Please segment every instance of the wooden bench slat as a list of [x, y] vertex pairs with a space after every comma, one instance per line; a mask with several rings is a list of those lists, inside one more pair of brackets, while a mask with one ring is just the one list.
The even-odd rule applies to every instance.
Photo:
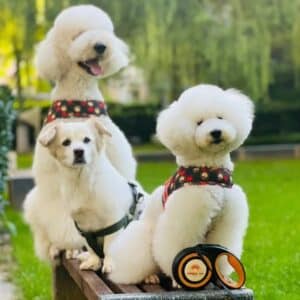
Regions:
[[79, 269], [79, 262], [73, 259], [68, 261], [64, 256], [62, 262], [64, 266], [70, 275], [80, 288], [85, 296], [89, 299], [94, 300], [99, 300], [102, 295], [109, 294], [113, 294], [113, 292], [94, 271], [83, 271]]
[[83, 294], [79, 287], [70, 275], [63, 265], [56, 265], [55, 267], [54, 265], [53, 280], [53, 299], [56, 300], [86, 300], [86, 298]]
[[138, 286], [133, 285], [117, 284], [109, 280], [106, 276], [100, 275], [100, 278], [110, 287], [113, 292], [120, 293], [126, 293], [130, 294], [135, 293], [142, 293], [143, 291], [137, 287]]

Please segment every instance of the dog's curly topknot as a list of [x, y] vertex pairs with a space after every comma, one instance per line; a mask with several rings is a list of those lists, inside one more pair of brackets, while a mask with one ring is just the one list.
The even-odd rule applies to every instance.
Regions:
[[[112, 21], [108, 14], [96, 6], [90, 5], [80, 5], [67, 8], [60, 13], [55, 20], [53, 26], [49, 31], [45, 39], [38, 45], [35, 60], [38, 73], [42, 78], [52, 81], [58, 81], [66, 74], [72, 70], [73, 74], [77, 72], [82, 76], [88, 76], [88, 74], [78, 67], [78, 63], [93, 60], [101, 59], [100, 63], [101, 73], [100, 77], [106, 77], [118, 71], [128, 64], [128, 48], [126, 44], [115, 35]], [[104, 44], [106, 50], [105, 55], [99, 56], [95, 50], [96, 43]]]

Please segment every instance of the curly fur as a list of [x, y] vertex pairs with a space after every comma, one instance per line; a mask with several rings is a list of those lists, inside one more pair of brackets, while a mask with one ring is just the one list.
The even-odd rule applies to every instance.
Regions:
[[[150, 197], [140, 221], [136, 222], [127, 230], [118, 239], [111, 247], [110, 255], [114, 260], [114, 268], [110, 276], [112, 280], [122, 283], [139, 283], [159, 269], [172, 278], [172, 262], [177, 253], [184, 248], [200, 243], [216, 243], [227, 247], [240, 258], [242, 251], [243, 239], [248, 223], [248, 207], [245, 194], [239, 186], [235, 184], [231, 189], [208, 185], [203, 186], [187, 185], [173, 192], [169, 197], [164, 210], [162, 204], [163, 186], [158, 187]], [[240, 146], [250, 133], [253, 119], [253, 103], [248, 97], [233, 89], [225, 90], [213, 85], [200, 85], [187, 90], [173, 103], [159, 115], [157, 125], [157, 135], [161, 142], [176, 156], [177, 164], [181, 166], [195, 166], [224, 167], [233, 170], [233, 164], [230, 158], [230, 152]], [[221, 131], [222, 140], [216, 142], [211, 133], [216, 130]], [[221, 266], [224, 273], [230, 273], [231, 269], [224, 262]]]
[[[103, 101], [103, 97], [98, 87], [98, 79], [111, 75], [128, 64], [128, 49], [125, 43], [115, 35], [111, 19], [103, 10], [91, 5], [78, 5], [66, 9], [59, 14], [46, 37], [38, 46], [36, 56], [36, 66], [41, 77], [53, 81], [55, 85], [51, 96], [52, 100], [68, 99], [83, 100], [96, 100]], [[68, 205], [63, 199], [64, 188], [61, 184], [61, 178], [62, 174], [58, 172], [57, 162], [41, 142], [36, 145], [33, 165], [33, 169], [36, 187], [27, 195], [24, 206], [26, 219], [31, 226], [34, 234], [36, 247], [38, 256], [44, 259], [52, 259], [54, 254], [63, 249], [81, 248], [83, 241], [76, 229], [71, 218]], [[120, 129], [106, 116], [100, 116], [101, 121], [113, 136], [107, 143], [106, 154], [112, 164], [121, 175], [128, 180], [135, 180], [136, 162], [132, 153], [131, 147]], [[97, 72], [92, 73], [81, 67], [80, 64], [92, 59], [95, 61]], [[95, 48], [95, 44], [102, 44], [107, 48], [100, 55]], [[38, 137], [40, 141], [48, 127], [44, 127]]]

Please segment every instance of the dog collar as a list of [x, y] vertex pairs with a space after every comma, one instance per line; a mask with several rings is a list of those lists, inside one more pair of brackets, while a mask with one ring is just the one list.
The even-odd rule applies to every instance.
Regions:
[[171, 193], [180, 188], [187, 185], [218, 185], [227, 188], [231, 188], [233, 184], [231, 175], [232, 173], [229, 169], [225, 168], [201, 167], [189, 166], [191, 167], [180, 167], [171, 178], [168, 179], [164, 186], [164, 190], [162, 199], [163, 207], [165, 207], [168, 197]]
[[107, 115], [107, 111], [105, 103], [103, 101], [93, 100], [55, 100], [49, 109], [48, 114], [44, 120], [44, 124], [49, 123], [57, 119], [64, 118], [87, 118], [91, 115], [99, 116], [102, 115]]

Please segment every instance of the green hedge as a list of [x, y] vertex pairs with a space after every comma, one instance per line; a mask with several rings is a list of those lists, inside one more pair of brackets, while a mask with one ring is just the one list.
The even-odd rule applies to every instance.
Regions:
[[117, 125], [122, 129], [125, 134], [132, 142], [141, 143], [145, 143], [150, 141], [151, 137], [155, 132], [156, 126], [156, 121], [157, 115], [160, 109], [160, 104], [154, 104], [140, 105], [142, 104], [131, 105], [109, 104], [108, 108], [110, 116]]
[[256, 111], [256, 115], [255, 119], [252, 133], [248, 143], [253, 144], [263, 144], [286, 143], [300, 143], [300, 103], [270, 103], [272, 104], [261, 106], [257, 106]]
[[[142, 104], [137, 104], [125, 105], [112, 103], [108, 103], [108, 112], [113, 121], [119, 126], [132, 143], [145, 143], [150, 141], [151, 137], [155, 132], [156, 123], [156, 119], [157, 115], [160, 110], [160, 104], [151, 103], [146, 105]], [[43, 119], [46, 115], [48, 110], [47, 106], [42, 109]]]
[[7, 155], [10, 149], [13, 140], [12, 127], [15, 116], [13, 108], [13, 97], [10, 90], [7, 86], [0, 86], [0, 229], [7, 226], [11, 226], [11, 224], [7, 222], [4, 212], [4, 207], [6, 202], [5, 199], [6, 178], [7, 176], [8, 162]]
[[[280, 103], [275, 102], [270, 104], [257, 106], [253, 130], [250, 137], [247, 141], [248, 144], [260, 144], [293, 143], [300, 143], [300, 103]], [[155, 132], [157, 114], [161, 109], [160, 104], [148, 104], [144, 105], [140, 104], [129, 105], [115, 104], [110, 103], [108, 106], [109, 115], [113, 120], [124, 132], [131, 142], [144, 143], [150, 141], [151, 137]], [[46, 115], [47, 107], [43, 108], [43, 114]]]

